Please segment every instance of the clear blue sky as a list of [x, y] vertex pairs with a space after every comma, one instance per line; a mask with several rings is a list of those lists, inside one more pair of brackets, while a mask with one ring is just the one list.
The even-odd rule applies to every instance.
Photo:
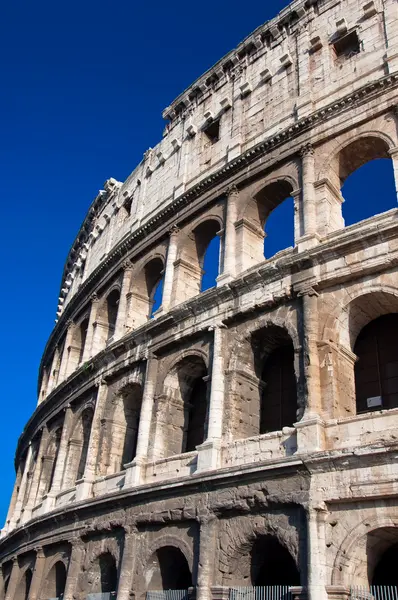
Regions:
[[[208, 5], [176, 0], [170, 5], [154, 0], [147, 2], [72, 1], [68, 3], [16, 1], [3, 4], [0, 43], [2, 62], [2, 87], [0, 98], [2, 143], [0, 147], [2, 234], [0, 239], [2, 262], [2, 292], [0, 296], [3, 337], [1, 346], [2, 392], [2, 432], [0, 443], [2, 481], [0, 497], [0, 527], [4, 520], [14, 480], [13, 460], [17, 439], [36, 404], [37, 371], [44, 346], [54, 323], [60, 280], [66, 255], [90, 204], [105, 180], [111, 176], [123, 181], [141, 159], [144, 151], [159, 140], [163, 131], [162, 111], [184, 88], [259, 25], [275, 14], [288, 3], [284, 0], [253, 1], [248, 10], [237, 0], [219, 0]], [[376, 189], [373, 172], [355, 193], [361, 210], [369, 210], [373, 196], [381, 202], [383, 195], [378, 180]], [[378, 166], [378, 173], [386, 172], [385, 185], [391, 191], [391, 172]], [[278, 244], [283, 241], [278, 230]]]

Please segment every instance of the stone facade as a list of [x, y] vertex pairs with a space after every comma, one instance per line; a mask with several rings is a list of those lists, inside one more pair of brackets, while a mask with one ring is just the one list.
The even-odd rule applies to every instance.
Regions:
[[[44, 352], [39, 375], [38, 406], [21, 435], [16, 452], [16, 483], [0, 544], [0, 595], [6, 600], [44, 600], [64, 595], [65, 600], [82, 600], [89, 594], [117, 592], [118, 600], [143, 597], [147, 591], [184, 589], [201, 600], [227, 598], [231, 587], [290, 585], [295, 597], [316, 600], [349, 598], [351, 586], [388, 582], [388, 565], [398, 552], [398, 358], [396, 344], [398, 301], [398, 208], [344, 228], [341, 187], [348, 176], [371, 159], [391, 159], [398, 189], [398, 8], [396, 0], [297, 0], [271, 21], [262, 26], [200, 78], [164, 111], [168, 123], [161, 143], [151, 149], [124, 184], [109, 179], [91, 207], [66, 262], [55, 326]], [[290, 196], [294, 202], [294, 246], [264, 259], [263, 249], [269, 214]], [[201, 293], [204, 254], [214, 236], [221, 238], [217, 286]], [[154, 290], [163, 281], [162, 305], [153, 315]]]

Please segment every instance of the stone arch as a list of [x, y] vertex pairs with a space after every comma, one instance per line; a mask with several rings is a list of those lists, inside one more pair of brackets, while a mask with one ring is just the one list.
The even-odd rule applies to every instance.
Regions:
[[99, 461], [98, 468], [102, 474], [111, 474], [123, 470], [125, 464], [130, 463], [135, 457], [142, 398], [142, 385], [136, 381], [125, 382], [116, 389], [112, 385], [110, 387], [102, 421], [100, 452], [101, 456]]
[[[160, 536], [150, 545], [146, 554], [143, 563], [145, 565], [144, 574], [146, 589], [187, 589], [185, 588], [170, 587], [172, 574], [165, 572], [162, 573], [162, 566], [161, 561], [165, 558], [162, 554], [162, 550], [173, 549], [171, 558], [183, 558], [182, 564], [185, 562], [189, 572], [190, 578], [190, 584], [185, 587], [190, 587], [192, 583], [194, 564], [194, 559], [193, 552], [189, 546], [183, 539], [171, 534], [166, 534]], [[169, 571], [169, 566], [167, 563], [163, 565], [163, 571]], [[188, 574], [185, 571], [184, 575]]]
[[106, 292], [101, 301], [98, 311], [96, 321], [96, 335], [99, 351], [112, 341], [115, 333], [118, 311], [121, 294], [121, 289], [120, 282], [115, 282]]
[[207, 364], [204, 353], [199, 350], [194, 350], [178, 356], [177, 360], [173, 362], [162, 382], [162, 393], [157, 397], [156, 422], [156, 429], [155, 438], [157, 446], [156, 453], [162, 456], [170, 456], [186, 452], [192, 451], [205, 440], [207, 432], [208, 402], [209, 391], [206, 378], [208, 373]]
[[[233, 520], [228, 540], [221, 532], [220, 541], [220, 565], [222, 562], [222, 585], [229, 587], [238, 586], [247, 586], [256, 585], [261, 565], [258, 560], [263, 552], [253, 552], [256, 542], [271, 542], [272, 547], [281, 549], [289, 564], [300, 577], [300, 566], [303, 541], [300, 539], [299, 528], [293, 527], [290, 516], [280, 512], [252, 518], [242, 517]], [[274, 585], [300, 585], [297, 580], [282, 582]], [[231, 535], [232, 531], [236, 531], [236, 536]], [[230, 544], [233, 538], [235, 543]]]
[[88, 593], [114, 593], [117, 591], [118, 579], [118, 573], [117, 560], [112, 552], [108, 550], [102, 550], [96, 554], [95, 558], [92, 559], [87, 570], [87, 575]]
[[52, 485], [61, 438], [62, 432], [62, 425], [57, 425], [51, 430], [41, 459], [39, 481], [36, 495], [38, 500], [50, 490]]
[[52, 560], [46, 571], [45, 577], [43, 579], [44, 583], [40, 595], [40, 597], [44, 600], [51, 598], [58, 598], [62, 597], [65, 589], [67, 573], [67, 562], [58, 553]]
[[[242, 194], [244, 198], [240, 205], [236, 224], [237, 260], [238, 273], [249, 267], [264, 261], [264, 239], [268, 236], [267, 223], [271, 213], [289, 198], [298, 187], [297, 183], [292, 176], [282, 174], [264, 179], [246, 190]], [[297, 229], [292, 221], [292, 230]]]
[[394, 544], [398, 543], [398, 514], [386, 516], [376, 516], [361, 522], [347, 534], [337, 551], [332, 568], [331, 585], [358, 585], [366, 587], [371, 584], [375, 568], [386, 549]]
[[63, 481], [63, 488], [68, 488], [74, 486], [76, 481], [83, 477], [88, 450], [92, 423], [94, 412], [93, 407], [91, 403], [81, 408], [75, 417], [71, 435], [69, 439], [67, 456], [65, 466]]
[[28, 600], [29, 596], [29, 593], [33, 576], [33, 568], [30, 564], [21, 569], [19, 581], [16, 588], [13, 600]]
[[74, 371], [79, 365], [83, 359], [85, 348], [89, 325], [89, 314], [87, 314], [77, 322], [74, 326], [74, 328], [71, 347], [68, 349], [69, 353], [68, 360], [68, 372], [70, 373]]
[[128, 326], [134, 329], [146, 323], [151, 316], [154, 302], [154, 298], [156, 290], [164, 275], [165, 263], [164, 255], [160, 253], [154, 253], [144, 261], [138, 269], [134, 273], [130, 289], [129, 307], [127, 320]]
[[199, 294], [202, 290], [202, 280], [204, 272], [203, 268], [206, 251], [212, 241], [223, 226], [222, 220], [217, 214], [209, 213], [198, 218], [190, 225], [188, 230], [180, 235], [180, 242], [174, 269], [174, 276], [172, 296], [172, 305], [179, 304]]
[[289, 326], [284, 319], [264, 316], [245, 328], [244, 334], [238, 337], [231, 350], [228, 369], [228, 387], [230, 432], [235, 439], [241, 439], [290, 427], [300, 418], [304, 402], [301, 392], [300, 362], [299, 358], [301, 349], [298, 343], [298, 335], [291, 323]]

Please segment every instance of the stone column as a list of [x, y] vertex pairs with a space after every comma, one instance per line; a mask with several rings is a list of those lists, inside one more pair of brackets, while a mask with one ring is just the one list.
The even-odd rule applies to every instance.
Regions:
[[88, 360], [93, 356], [92, 352], [94, 333], [96, 320], [99, 307], [99, 299], [97, 295], [93, 294], [91, 298], [91, 307], [88, 326], [86, 339], [84, 351], [82, 359], [82, 364]]
[[40, 589], [42, 581], [45, 564], [46, 558], [42, 548], [36, 548], [36, 558], [30, 587], [29, 592], [28, 600], [36, 600], [40, 593]]
[[76, 501], [91, 497], [92, 493], [92, 488], [96, 474], [96, 464], [99, 451], [99, 447], [101, 428], [101, 421], [104, 410], [104, 406], [108, 395], [108, 385], [103, 379], [98, 387], [96, 402], [91, 428], [84, 474], [83, 478], [76, 486]]
[[14, 557], [11, 571], [6, 595], [4, 600], [14, 600], [14, 598], [17, 587], [19, 581], [20, 571], [19, 564], [17, 558], [18, 557]]
[[127, 465], [126, 480], [125, 486], [133, 486], [142, 482], [142, 471], [147, 458], [154, 399], [156, 387], [158, 364], [157, 356], [149, 355], [147, 360], [145, 381], [143, 394], [137, 440], [137, 444], [136, 455], [133, 461]]
[[60, 363], [58, 382], [62, 382], [66, 378], [67, 374], [68, 368], [69, 355], [73, 340], [75, 329], [75, 324], [71, 321], [69, 321], [66, 336], [63, 352]]
[[307, 285], [299, 290], [298, 295], [302, 300], [301, 323], [301, 332], [302, 358], [305, 382], [305, 405], [303, 417], [296, 425], [298, 432], [297, 444], [300, 450], [313, 451], [322, 450], [324, 446], [324, 435], [322, 415], [322, 404], [320, 378], [320, 371], [318, 347], [318, 294], [311, 286]]
[[85, 548], [82, 540], [79, 538], [72, 543], [72, 549], [67, 573], [66, 584], [65, 586], [63, 600], [75, 600], [75, 596], [78, 588], [79, 580], [79, 576], [83, 566]]
[[390, 150], [390, 154], [392, 159], [393, 169], [394, 174], [395, 186], [397, 198], [397, 203], [398, 201], [398, 147], [397, 147]]
[[4, 576], [2, 566], [0, 568], [0, 600], [4, 600], [5, 595], [4, 592]]
[[206, 441], [198, 448], [198, 471], [210, 470], [215, 469], [220, 465], [220, 454], [223, 423], [225, 378], [224, 371], [224, 330], [225, 326], [222, 324], [214, 326], [214, 335], [212, 353], [211, 386], [210, 398], [208, 416], [208, 432]]
[[200, 518], [199, 558], [198, 563], [197, 585], [196, 592], [196, 600], [212, 600], [212, 593], [211, 588], [214, 583], [214, 567], [216, 560], [218, 521], [214, 514], [207, 514]]
[[328, 596], [325, 585], [326, 583], [325, 560], [325, 527], [326, 509], [319, 507], [315, 507], [309, 506], [307, 513], [307, 547], [308, 579], [307, 584], [308, 600], [327, 600]]
[[172, 227], [169, 234], [169, 241], [166, 262], [162, 299], [162, 307], [161, 305], [162, 312], [166, 312], [170, 309], [171, 303], [174, 279], [174, 264], [177, 258], [179, 228], [175, 227]]
[[302, 162], [301, 169], [301, 178], [304, 228], [304, 234], [300, 239], [299, 249], [304, 250], [312, 246], [316, 243], [317, 226], [316, 203], [315, 190], [314, 186], [315, 178], [315, 171], [314, 150], [311, 144], [307, 144], [301, 148], [300, 153]]
[[42, 468], [42, 464], [44, 453], [46, 449], [48, 441], [49, 432], [47, 426], [42, 427], [40, 442], [35, 465], [34, 471], [27, 501], [26, 505], [24, 508], [24, 522], [30, 519], [33, 509], [37, 503], [37, 499], [39, 487]]
[[114, 336], [115, 341], [123, 337], [127, 333], [128, 317], [128, 303], [133, 271], [133, 266], [130, 261], [126, 261], [123, 265], [124, 272], [122, 286], [121, 290]]
[[226, 206], [226, 212], [224, 232], [224, 242], [223, 246], [224, 250], [223, 271], [217, 279], [217, 285], [222, 285], [234, 279], [236, 274], [236, 230], [235, 226], [237, 218], [237, 207], [239, 196], [239, 192], [236, 186], [230, 186], [226, 192], [227, 197]]
[[11, 521], [11, 528], [15, 527], [20, 519], [21, 511], [22, 510], [26, 492], [27, 481], [27, 477], [29, 469], [30, 464], [32, 459], [32, 448], [31, 444], [29, 444], [20, 486], [18, 493], [17, 499], [13, 514]]
[[64, 410], [65, 411], [61, 437], [54, 471], [53, 481], [46, 500], [47, 504], [46, 507], [49, 511], [54, 506], [56, 497], [62, 488], [62, 481], [67, 458], [68, 446], [70, 437], [73, 418], [73, 411], [69, 404]]
[[125, 526], [125, 530], [123, 550], [119, 572], [120, 572], [117, 590], [117, 600], [129, 600], [132, 587], [132, 581], [133, 577], [136, 553], [136, 540], [137, 532], [135, 526]]

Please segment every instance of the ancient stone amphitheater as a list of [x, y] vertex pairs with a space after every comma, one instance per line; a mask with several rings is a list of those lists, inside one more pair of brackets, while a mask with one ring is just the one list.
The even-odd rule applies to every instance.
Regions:
[[[40, 369], [38, 405], [19, 439], [16, 454], [16, 483], [0, 544], [1, 596], [7, 600], [129, 598], [219, 600], [393, 598], [398, 580], [398, 208], [344, 227], [341, 187], [348, 176], [371, 159], [390, 159], [398, 187], [398, 5], [396, 0], [298, 0], [253, 33], [187, 89], [163, 113], [168, 123], [160, 143], [149, 151], [124, 184], [110, 178], [92, 204], [70, 252], [64, 270], [56, 324], [45, 349]], [[269, 214], [287, 199], [294, 202], [294, 246], [265, 259], [263, 252]], [[217, 286], [202, 292], [204, 252], [215, 237], [220, 244]], [[153, 311], [154, 293], [163, 284], [161, 306]]]

